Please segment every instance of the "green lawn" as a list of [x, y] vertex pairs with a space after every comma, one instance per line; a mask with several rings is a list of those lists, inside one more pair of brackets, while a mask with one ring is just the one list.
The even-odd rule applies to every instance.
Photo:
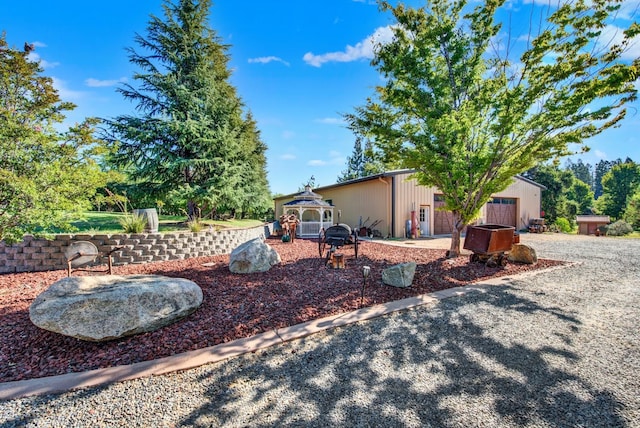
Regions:
[[[107, 212], [98, 212], [92, 211], [83, 214], [83, 218], [71, 223], [78, 228], [80, 232], [101, 232], [118, 233], [122, 232], [122, 228], [119, 222], [124, 215], [123, 213]], [[188, 230], [186, 223], [186, 217], [182, 216], [173, 216], [159, 215], [159, 232], [166, 232], [180, 230]], [[204, 223], [224, 228], [247, 227], [254, 227], [263, 223], [258, 220], [247, 220], [231, 219], [223, 221], [205, 220]]]

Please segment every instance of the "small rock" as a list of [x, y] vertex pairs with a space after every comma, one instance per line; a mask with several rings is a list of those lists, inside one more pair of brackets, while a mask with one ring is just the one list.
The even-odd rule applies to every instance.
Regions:
[[260, 238], [256, 238], [242, 244], [233, 250], [230, 256], [229, 268], [232, 273], [243, 273], [266, 272], [273, 266], [281, 262], [281, 259], [278, 253]]
[[393, 266], [382, 271], [382, 280], [384, 284], [396, 287], [406, 288], [407, 287], [411, 287], [417, 265], [415, 262], [408, 262]]
[[131, 275], [127, 276], [105, 275], [98, 276], [67, 277], [56, 282], [38, 296], [30, 306], [29, 315], [32, 322], [40, 328], [82, 340], [95, 341], [106, 341], [155, 330], [172, 323], [194, 312], [202, 304], [203, 296], [201, 288], [191, 280], [154, 275]]
[[527, 245], [523, 244], [514, 244], [508, 256], [508, 260], [512, 262], [516, 262], [528, 264], [533, 264], [537, 263], [537, 255], [535, 249]]

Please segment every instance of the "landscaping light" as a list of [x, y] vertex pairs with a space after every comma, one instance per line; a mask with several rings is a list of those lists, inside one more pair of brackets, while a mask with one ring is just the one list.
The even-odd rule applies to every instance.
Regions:
[[363, 306], [364, 298], [364, 292], [366, 284], [367, 279], [370, 273], [370, 267], [368, 266], [363, 266], [362, 271], [363, 279], [363, 283], [361, 293], [361, 300], [360, 304], [361, 308]]

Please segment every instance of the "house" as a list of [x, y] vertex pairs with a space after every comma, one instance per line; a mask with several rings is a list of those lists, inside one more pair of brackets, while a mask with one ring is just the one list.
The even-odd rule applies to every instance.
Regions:
[[[419, 186], [414, 179], [408, 179], [414, 170], [396, 170], [313, 189], [307, 189], [303, 192], [274, 198], [276, 216], [287, 213], [296, 213], [306, 227], [301, 228], [304, 232], [303, 237], [317, 236], [320, 226], [328, 221], [345, 224], [357, 228], [377, 222], [375, 228], [383, 237], [406, 237], [411, 228], [407, 221], [411, 219], [414, 210], [418, 235], [423, 236], [433, 236], [450, 234], [453, 228], [452, 213], [441, 209], [444, 205], [443, 195], [434, 187]], [[513, 183], [504, 191], [494, 194], [492, 199], [482, 208], [479, 223], [494, 223], [514, 226], [517, 230], [528, 228], [530, 218], [540, 217], [540, 196], [545, 187], [521, 176], [516, 176]], [[310, 197], [323, 199], [322, 207], [299, 208], [301, 199], [306, 191]], [[327, 205], [334, 207], [333, 213], [327, 209]]]
[[576, 221], [578, 225], [578, 234], [588, 235], [595, 234], [599, 234], [599, 227], [608, 225], [610, 222], [609, 216], [603, 215], [576, 215]]

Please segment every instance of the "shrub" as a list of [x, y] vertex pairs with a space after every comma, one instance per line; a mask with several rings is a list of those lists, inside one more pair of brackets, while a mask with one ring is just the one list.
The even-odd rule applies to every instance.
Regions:
[[611, 224], [606, 227], [606, 234], [610, 236], [623, 236], [629, 234], [633, 232], [633, 227], [628, 223], [623, 220], [619, 220]]
[[560, 232], [566, 233], [570, 233], [572, 231], [572, 227], [568, 219], [560, 217], [556, 219], [554, 224]]
[[127, 214], [119, 222], [123, 229], [125, 233], [133, 233], [138, 234], [144, 232], [147, 222], [145, 217], [140, 215], [134, 214]]
[[202, 223], [200, 219], [197, 218], [193, 220], [188, 222], [187, 225], [190, 231], [195, 233], [196, 232], [200, 232], [204, 227], [204, 223]]

